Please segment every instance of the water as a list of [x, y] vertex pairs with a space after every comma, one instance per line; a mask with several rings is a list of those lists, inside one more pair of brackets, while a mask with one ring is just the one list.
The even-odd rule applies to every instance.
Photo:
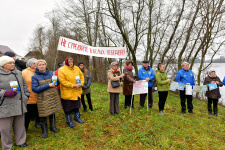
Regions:
[[[222, 82], [225, 76], [225, 63], [212, 63], [207, 69], [202, 72], [201, 79], [202, 79], [201, 81], [202, 84], [203, 83], [204, 79], [208, 74], [208, 71], [212, 69], [212, 68], [216, 71], [216, 75], [220, 78], [221, 82]], [[175, 82], [175, 79], [177, 71], [177, 64], [172, 64], [168, 66], [167, 69], [168, 78], [170, 78], [174, 80]], [[220, 97], [219, 102], [221, 102], [225, 107], [225, 86], [218, 88], [220, 89], [221, 99]], [[201, 64], [197, 63], [193, 66], [193, 68], [192, 70], [195, 76], [195, 79], [197, 79], [198, 69], [200, 65]], [[205, 92], [201, 92], [199, 95], [202, 97], [200, 98], [206, 99], [205, 94]], [[152, 68], [155, 70], [156, 70], [156, 66], [155, 64]], [[138, 68], [140, 68], [143, 66], [139, 65]], [[195, 95], [195, 93], [192, 94]], [[207, 65], [206, 63], [205, 65]], [[196, 82], [197, 84], [197, 81]]]

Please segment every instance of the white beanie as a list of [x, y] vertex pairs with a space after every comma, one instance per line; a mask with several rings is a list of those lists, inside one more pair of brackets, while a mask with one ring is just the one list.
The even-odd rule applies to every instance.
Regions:
[[15, 60], [12, 58], [8, 56], [7, 56], [3, 55], [5, 56], [0, 57], [0, 66], [4, 66], [6, 64], [10, 62], [14, 62], [15, 64]]

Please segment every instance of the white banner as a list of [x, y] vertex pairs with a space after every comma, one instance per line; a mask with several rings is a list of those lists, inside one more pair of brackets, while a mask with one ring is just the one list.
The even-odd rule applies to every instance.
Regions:
[[79, 54], [84, 55], [99, 57], [114, 58], [126, 58], [127, 54], [126, 53], [126, 48], [124, 47], [93, 47], [71, 39], [63, 37], [60, 37], [58, 45], [58, 50], [66, 52]]

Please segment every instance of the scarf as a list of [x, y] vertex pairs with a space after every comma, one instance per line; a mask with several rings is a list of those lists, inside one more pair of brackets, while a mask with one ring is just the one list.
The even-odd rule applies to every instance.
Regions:
[[115, 77], [117, 76], [115, 75], [120, 76], [120, 71], [116, 69], [117, 70], [113, 70], [113, 76]]
[[128, 70], [130, 71], [133, 70], [133, 67], [130, 67], [126, 65], [124, 67]]

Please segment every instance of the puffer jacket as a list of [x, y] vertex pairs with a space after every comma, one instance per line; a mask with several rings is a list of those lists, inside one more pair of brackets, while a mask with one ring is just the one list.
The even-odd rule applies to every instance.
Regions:
[[60, 68], [58, 74], [60, 85], [61, 94], [61, 98], [65, 100], [78, 100], [78, 97], [81, 98], [82, 91], [82, 87], [78, 88], [79, 89], [74, 88], [74, 86], [76, 83], [77, 85], [75, 76], [79, 76], [81, 81], [81, 86], [85, 85], [84, 84], [84, 77], [82, 72], [79, 67], [76, 66], [72, 67], [66, 66], [64, 66]]
[[[5, 118], [14, 116], [21, 115], [27, 112], [26, 106], [27, 104], [28, 99], [30, 95], [27, 84], [26, 83], [23, 77], [21, 72], [15, 68], [13, 71], [6, 71], [4, 68], [0, 67], [0, 118]], [[20, 89], [16, 96], [11, 98], [9, 97], [5, 97], [4, 95], [6, 91], [11, 90], [11, 88], [9, 82], [11, 81], [17, 81]]]
[[47, 68], [45, 72], [41, 72], [37, 69], [36, 68], [35, 73], [32, 77], [32, 88], [33, 92], [38, 93], [37, 96], [37, 104], [39, 115], [39, 117], [46, 117], [50, 115], [55, 113], [61, 109], [62, 109], [59, 95], [57, 90], [55, 87], [51, 87], [50, 88], [49, 83], [52, 83], [52, 80], [53, 72], [48, 70]]
[[203, 84], [206, 85], [212, 83], [212, 81], [216, 81], [214, 82], [218, 81], [220, 83], [216, 86], [218, 86], [218, 88], [210, 91], [206, 91], [206, 96], [209, 98], [216, 99], [221, 98], [221, 93], [220, 95], [219, 87], [222, 87], [223, 85], [223, 84], [219, 78], [220, 77], [215, 76], [217, 77], [211, 77], [208, 75], [205, 79]]
[[32, 91], [32, 76], [34, 75], [35, 71], [35, 69], [33, 69], [29, 67], [29, 68], [26, 69], [22, 71], [22, 76], [23, 74], [24, 79], [26, 82], [27, 83], [30, 94], [30, 96], [28, 100], [27, 104], [37, 104], [37, 94]]

